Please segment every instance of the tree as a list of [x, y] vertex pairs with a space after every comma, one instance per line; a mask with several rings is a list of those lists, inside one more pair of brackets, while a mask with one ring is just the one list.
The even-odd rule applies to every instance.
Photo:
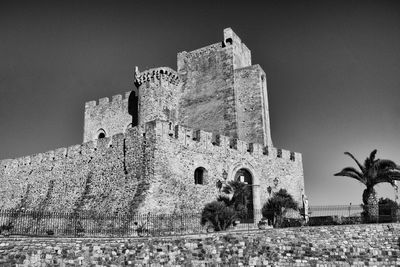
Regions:
[[394, 187], [398, 187], [394, 184], [396, 180], [400, 180], [400, 175], [399, 168], [393, 161], [385, 159], [375, 159], [377, 151], [375, 148], [365, 160], [363, 166], [350, 152], [345, 152], [344, 154], [352, 158], [358, 166], [359, 170], [352, 167], [346, 167], [339, 172], [333, 175], [336, 176], [344, 176], [353, 178], [364, 184], [366, 188], [363, 193], [362, 197], [364, 210], [363, 215], [365, 221], [370, 222], [376, 221], [378, 217], [378, 202], [376, 196], [376, 192], [373, 187], [377, 184], [386, 182], [389, 183]]
[[238, 220], [243, 217], [247, 215], [247, 199], [250, 193], [247, 185], [241, 182], [237, 181], [229, 181], [226, 185], [222, 187], [222, 192], [226, 195], [220, 195], [217, 200], [209, 203], [204, 206], [201, 216], [201, 225], [203, 226], [209, 223], [213, 226], [214, 230], [217, 231], [225, 230], [232, 225]]
[[250, 195], [249, 186], [246, 184], [239, 181], [229, 181], [227, 185], [222, 188], [222, 192], [226, 194], [231, 196], [230, 198], [225, 196], [219, 196], [217, 200], [222, 201], [224, 201], [227, 205], [228, 206], [233, 207], [237, 214], [238, 214], [239, 218], [243, 218], [248, 215], [247, 214], [248, 210], [247, 209], [248, 200]]
[[280, 189], [278, 192], [274, 193], [272, 197], [263, 205], [262, 210], [262, 215], [270, 221], [272, 222], [275, 227], [280, 225], [282, 222], [282, 216], [287, 209], [291, 209], [298, 210], [298, 204], [293, 198], [287, 191], [286, 189]]
[[383, 223], [384, 222], [395, 222], [397, 218], [397, 212], [399, 208], [399, 205], [394, 201], [388, 198], [380, 198], [378, 203], [379, 205], [379, 222]]

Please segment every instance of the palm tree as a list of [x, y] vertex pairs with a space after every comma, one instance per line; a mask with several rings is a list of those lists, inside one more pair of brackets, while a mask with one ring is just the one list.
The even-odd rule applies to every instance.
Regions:
[[378, 202], [376, 196], [376, 191], [373, 189], [376, 184], [385, 182], [390, 183], [393, 187], [397, 188], [395, 181], [400, 179], [400, 168], [393, 161], [384, 159], [374, 159], [377, 152], [375, 148], [366, 159], [363, 166], [350, 152], [343, 153], [353, 159], [359, 167], [360, 171], [352, 167], [346, 167], [339, 172], [333, 175], [336, 176], [346, 176], [357, 180], [366, 186], [362, 196], [364, 207], [364, 215], [366, 220], [371, 221], [375, 221], [378, 216]]
[[206, 204], [202, 211], [201, 218], [201, 225], [203, 226], [209, 223], [213, 226], [214, 230], [217, 231], [225, 230], [232, 225], [235, 225], [235, 221], [246, 217], [247, 213], [247, 199], [249, 195], [249, 190], [247, 185], [241, 182], [237, 181], [229, 181], [226, 185], [222, 187], [222, 192], [226, 195], [221, 195], [217, 197], [217, 200]]
[[263, 205], [262, 209], [262, 213], [263, 217], [268, 219], [275, 227], [281, 226], [283, 218], [282, 217], [286, 210], [291, 209], [298, 210], [298, 203], [293, 199], [292, 195], [288, 193], [286, 189], [280, 189], [278, 192], [274, 193], [272, 197]]

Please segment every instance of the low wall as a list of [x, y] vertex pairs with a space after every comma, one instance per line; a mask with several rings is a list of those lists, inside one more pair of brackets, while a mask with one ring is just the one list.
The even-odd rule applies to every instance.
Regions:
[[38, 266], [45, 264], [60, 266], [89, 266], [160, 265], [198, 265], [206, 263], [217, 263], [235, 265], [242, 264], [246, 266], [275, 264], [279, 266], [286, 265], [297, 265], [302, 266], [315, 265], [319, 263], [330, 263], [336, 265], [400, 265], [400, 257], [399, 242], [400, 224], [382, 224], [310, 227], [278, 229], [269, 229], [261, 231], [228, 233], [217, 233], [205, 235], [158, 238], [139, 238], [135, 239], [113, 238], [45, 238], [5, 237], [0, 238], [0, 266], [14, 266], [18, 264], [25, 266]]

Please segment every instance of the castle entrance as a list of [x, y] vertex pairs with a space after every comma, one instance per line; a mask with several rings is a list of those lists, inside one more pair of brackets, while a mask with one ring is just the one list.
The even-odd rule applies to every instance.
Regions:
[[253, 178], [251, 174], [248, 170], [243, 168], [243, 169], [238, 170], [234, 178], [235, 181], [239, 181], [245, 183], [250, 193], [247, 199], [243, 199], [243, 203], [247, 202], [247, 218], [241, 220], [242, 223], [254, 223], [254, 216], [253, 195]]

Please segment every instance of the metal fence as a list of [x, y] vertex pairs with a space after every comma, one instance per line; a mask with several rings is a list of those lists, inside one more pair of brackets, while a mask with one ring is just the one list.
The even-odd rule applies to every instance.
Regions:
[[[202, 226], [200, 223], [201, 217], [201, 213], [170, 214], [143, 214], [129, 215], [117, 214], [113, 215], [101, 214], [88, 211], [76, 213], [28, 211], [0, 210], [0, 232], [15, 235], [45, 236], [49, 235], [53, 236], [74, 236], [97, 237], [115, 237], [122, 236], [126, 237], [149, 236], [164, 236], [194, 234], [209, 233], [212, 229], [209, 224]], [[256, 220], [251, 218], [242, 218], [247, 223], [239, 223], [235, 226], [230, 228], [230, 230], [249, 230], [256, 229], [257, 225]], [[261, 216], [260, 212], [254, 212], [253, 216], [257, 218]]]
[[[213, 229], [212, 224], [200, 225], [201, 213], [169, 214], [138, 214], [134, 215], [116, 214], [103, 214], [87, 211], [67, 213], [63, 212], [46, 212], [14, 210], [0, 210], [0, 233], [15, 235], [42, 236], [70, 236], [101, 237], [167, 236], [206, 233]], [[279, 227], [313, 226], [320, 225], [355, 224], [364, 223], [362, 213], [364, 209], [361, 205], [350, 205], [346, 206], [313, 206], [309, 208], [309, 217], [306, 224], [303, 213], [294, 210], [284, 213], [284, 223], [279, 225]], [[229, 228], [230, 231], [250, 231], [258, 228], [258, 223], [262, 217], [261, 210], [251, 212], [251, 218], [242, 218], [241, 222]], [[399, 210], [390, 206], [379, 206], [379, 215], [374, 222], [399, 222]], [[272, 228], [273, 221], [269, 219], [268, 223]]]
[[[373, 206], [353, 205], [338, 205], [336, 206], [316, 206], [310, 207], [309, 212], [309, 219], [308, 226], [348, 224], [375, 223], [398, 222], [400, 221], [400, 208], [392, 205], [377, 205]], [[370, 215], [371, 217], [363, 215], [364, 210], [375, 210], [375, 212]]]

